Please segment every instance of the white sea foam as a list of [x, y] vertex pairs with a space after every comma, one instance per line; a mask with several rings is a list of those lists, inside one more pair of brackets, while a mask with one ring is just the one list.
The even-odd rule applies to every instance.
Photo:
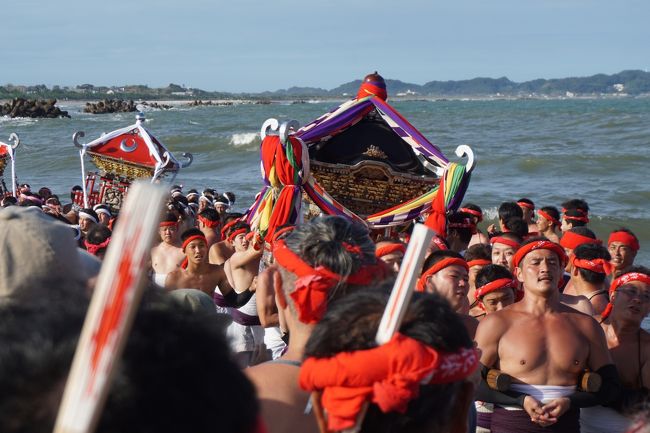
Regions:
[[235, 146], [244, 146], [252, 143], [259, 138], [259, 133], [236, 133], [231, 136], [230, 143]]

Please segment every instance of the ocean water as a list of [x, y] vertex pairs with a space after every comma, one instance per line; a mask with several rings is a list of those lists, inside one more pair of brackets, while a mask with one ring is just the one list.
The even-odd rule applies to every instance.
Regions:
[[[495, 221], [497, 206], [503, 201], [529, 197], [539, 207], [547, 205], [559, 206], [565, 199], [580, 198], [587, 200], [592, 210], [590, 227], [602, 238], [618, 226], [627, 226], [639, 236], [642, 247], [636, 262], [650, 266], [650, 98], [624, 99], [397, 101], [389, 102], [452, 161], [458, 160], [453, 152], [459, 144], [469, 144], [475, 152], [476, 164], [466, 199], [482, 206], [487, 212], [485, 225]], [[316, 103], [187, 107], [182, 104], [168, 111], [147, 110], [146, 127], [174, 153], [191, 152], [194, 156], [193, 164], [178, 175], [176, 182], [184, 185], [186, 189], [210, 187], [237, 193], [237, 210], [246, 209], [262, 186], [259, 165], [259, 129], [266, 118], [295, 119], [302, 125], [321, 115], [339, 102]], [[64, 197], [82, 179], [78, 152], [72, 142], [72, 133], [81, 130], [86, 133], [86, 142], [108, 132], [134, 123], [134, 113], [95, 115], [82, 113], [83, 104], [60, 102], [59, 106], [71, 115], [71, 119], [18, 119], [0, 118], [0, 140], [7, 142], [10, 132], [19, 133], [22, 142], [17, 153], [16, 166], [19, 182], [30, 183], [36, 190], [45, 184]]]

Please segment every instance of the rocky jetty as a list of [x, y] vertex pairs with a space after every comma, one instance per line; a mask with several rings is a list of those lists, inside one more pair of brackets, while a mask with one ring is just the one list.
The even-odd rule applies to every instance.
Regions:
[[206, 101], [200, 100], [195, 100], [191, 102], [186, 105], [190, 107], [203, 106], [230, 106], [234, 105], [233, 102], [227, 101], [217, 101], [215, 102], [211, 100]]
[[151, 102], [151, 103], [144, 101], [141, 104], [141, 105], [156, 109], [167, 110], [171, 109], [174, 107], [172, 105], [164, 104], [160, 104], [156, 102]]
[[134, 112], [138, 111], [136, 105], [133, 100], [126, 101], [120, 100], [107, 99], [94, 103], [87, 102], [83, 112], [94, 114], [100, 114], [122, 112]]
[[70, 118], [67, 111], [63, 111], [55, 106], [57, 99], [39, 100], [32, 100], [21, 98], [16, 98], [11, 101], [0, 105], [0, 116], [8, 116], [13, 118], [18, 117], [41, 118], [52, 118], [65, 117]]

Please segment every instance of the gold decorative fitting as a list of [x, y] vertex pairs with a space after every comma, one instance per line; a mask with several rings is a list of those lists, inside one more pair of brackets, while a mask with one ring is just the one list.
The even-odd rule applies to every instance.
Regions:
[[367, 149], [367, 150], [362, 154], [372, 158], [383, 159], [388, 159], [388, 156], [378, 147], [374, 145], [370, 145]]
[[141, 178], [149, 178], [153, 177], [154, 172], [153, 168], [129, 162], [119, 159], [109, 157], [91, 152], [88, 152], [93, 162], [102, 172], [126, 178], [130, 180]]
[[359, 216], [364, 217], [383, 211], [419, 196], [429, 191], [438, 184], [438, 178], [419, 176], [395, 172], [384, 162], [365, 160], [352, 166], [341, 164], [333, 164], [310, 160], [311, 173], [318, 182], [332, 197]]

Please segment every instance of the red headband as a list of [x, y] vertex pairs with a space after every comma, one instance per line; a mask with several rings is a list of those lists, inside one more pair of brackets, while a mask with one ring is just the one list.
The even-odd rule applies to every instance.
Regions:
[[208, 227], [209, 228], [214, 228], [219, 226], [220, 224], [221, 223], [217, 220], [218, 221], [212, 221], [200, 215], [198, 216], [198, 220], [204, 224], [204, 226]]
[[375, 279], [382, 279], [387, 270], [381, 262], [361, 267], [357, 272], [345, 278], [324, 266], [313, 267], [306, 263], [301, 258], [288, 248], [284, 240], [277, 240], [273, 246], [273, 255], [276, 263], [280, 265], [298, 277], [295, 283], [295, 290], [290, 295], [295, 305], [300, 321], [307, 324], [313, 324], [318, 322], [325, 312], [326, 304], [330, 289], [342, 282], [354, 285], [367, 285]]
[[[639, 281], [644, 283], [650, 285], [650, 276], [642, 273], [634, 272], [629, 273], [625, 274], [616, 279], [612, 281], [609, 290], [610, 300], [613, 293], [621, 286], [629, 283], [633, 281]], [[613, 307], [611, 300], [610, 301], [601, 315], [602, 319], [605, 319], [611, 314]]]
[[474, 266], [486, 266], [493, 263], [489, 260], [485, 259], [474, 259], [476, 260], [471, 260], [467, 262], [468, 268], [470, 268]]
[[105, 241], [99, 244], [94, 244], [90, 243], [86, 240], [84, 240], [84, 244], [87, 251], [89, 253], [96, 256], [98, 251], [99, 250], [107, 247], [111, 239], [109, 236]]
[[592, 243], [599, 244], [603, 243], [600, 240], [581, 235], [570, 231], [566, 231], [562, 236], [560, 240], [560, 245], [565, 248], [572, 250], [583, 244]]
[[500, 278], [484, 285], [480, 287], [475, 289], [475, 298], [477, 299], [481, 298], [487, 294], [501, 289], [511, 288], [516, 291], [518, 284], [516, 280], [509, 278]]
[[163, 221], [159, 223], [159, 227], [164, 227], [177, 226], [178, 224], [178, 222], [177, 221], [171, 222], [173, 221]]
[[[579, 209], [568, 209], [564, 208], [563, 207], [562, 212], [564, 215], [564, 219], [569, 220], [581, 221], [587, 223], [589, 222], [588, 213], [583, 210]], [[570, 210], [574, 211], [580, 214], [580, 216], [574, 216], [566, 215], [566, 212]]]
[[237, 219], [233, 219], [233, 220], [224, 225], [221, 230], [221, 235], [222, 239], [224, 239], [228, 236], [226, 236], [226, 232], [234, 225], [239, 221]]
[[610, 262], [605, 260], [601, 258], [593, 259], [579, 259], [573, 253], [570, 257], [570, 261], [573, 266], [579, 268], [588, 270], [594, 272], [608, 275], [612, 273], [613, 267]]
[[537, 211], [538, 215], [544, 218], [550, 222], [554, 225], [559, 226], [561, 226], [561, 222], [546, 212], [540, 209], [540, 210]]
[[447, 225], [448, 228], [474, 228], [477, 226], [468, 218], [464, 218], [462, 221], [458, 222], [448, 222]]
[[392, 253], [397, 252], [405, 253], [406, 249], [405, 245], [400, 243], [394, 243], [387, 245], [383, 246], [376, 249], [375, 256], [378, 258], [388, 255]]
[[432, 242], [437, 246], [439, 250], [448, 250], [448, 248], [445, 242], [439, 235], [433, 237]]
[[419, 397], [420, 384], [438, 384], [455, 382], [465, 379], [479, 367], [479, 358], [477, 350], [473, 348], [464, 348], [455, 353], [442, 353], [412, 338], [396, 333], [388, 343], [371, 349], [340, 353], [328, 358], [307, 358], [303, 363], [300, 370], [299, 383], [301, 388], [308, 391], [322, 390], [321, 404], [326, 409], [328, 417], [328, 428], [333, 431], [345, 430], [354, 426], [364, 404], [370, 401], [378, 405], [381, 411], [385, 413], [393, 412], [404, 413], [410, 401]]
[[416, 286], [416, 291], [420, 292], [424, 292], [425, 290], [426, 279], [434, 274], [447, 267], [452, 266], [460, 266], [469, 271], [468, 263], [463, 259], [453, 257], [449, 257], [451, 258], [446, 258], [436, 263], [424, 272], [422, 274], [418, 280]]
[[246, 234], [250, 231], [246, 228], [241, 228], [232, 232], [231, 232], [227, 239], [230, 243], [231, 242], [240, 234]]
[[189, 243], [195, 240], [202, 240], [207, 246], [207, 240], [205, 236], [197, 234], [198, 235], [193, 235], [189, 237], [183, 242], [182, 247], [183, 252], [184, 252]]
[[475, 210], [467, 208], [460, 208], [459, 211], [465, 213], [470, 214], [478, 218], [479, 223], [480, 222], [483, 220], [483, 216], [482, 212]]
[[608, 245], [614, 242], [618, 242], [622, 243], [630, 248], [634, 251], [638, 251], [640, 248], [639, 240], [629, 233], [622, 231], [618, 231], [616, 232], [612, 232], [609, 237], [608, 241]]
[[490, 244], [493, 245], [497, 243], [503, 244], [511, 247], [515, 249], [519, 249], [521, 245], [517, 242], [513, 240], [503, 237], [499, 236], [495, 236], [490, 239]]
[[295, 230], [295, 226], [287, 226], [285, 227], [275, 231], [272, 236], [271, 240], [271, 244], [272, 244], [277, 241], [279, 237], [286, 233], [293, 232], [291, 231]]
[[528, 208], [526, 209], [534, 210], [535, 208], [534, 204], [527, 203], [527, 202], [520, 201], [516, 203], [518, 206]]
[[518, 267], [520, 263], [527, 254], [535, 250], [542, 249], [546, 249], [556, 253], [560, 261], [563, 268], [566, 266], [568, 259], [564, 250], [561, 246], [553, 242], [546, 240], [542, 240], [529, 243], [520, 247], [518, 251], [514, 254], [513, 259], [513, 266]]

